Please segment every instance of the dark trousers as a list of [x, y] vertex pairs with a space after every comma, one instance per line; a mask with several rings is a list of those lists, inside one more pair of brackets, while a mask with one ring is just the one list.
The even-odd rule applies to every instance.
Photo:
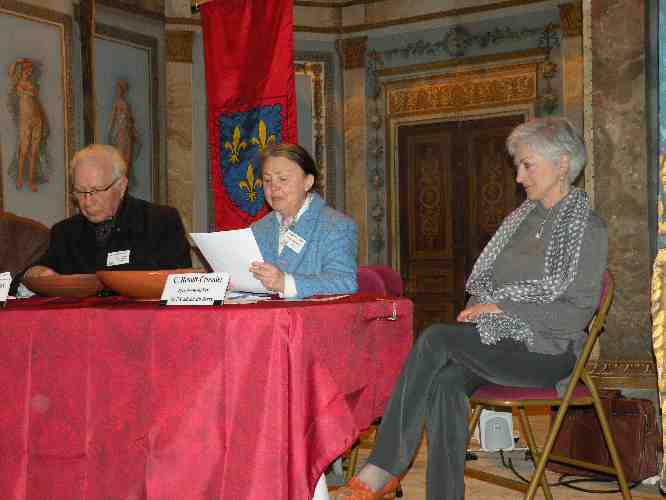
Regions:
[[547, 355], [529, 352], [524, 344], [511, 340], [503, 340], [494, 345], [482, 345], [477, 329], [471, 324], [437, 325], [427, 328], [417, 340], [403, 368], [386, 409], [369, 462], [396, 476], [402, 474], [413, 460], [425, 424], [428, 439], [427, 500], [460, 500], [464, 498], [464, 471], [466, 446], [468, 438], [469, 397], [480, 385], [490, 382], [505, 385], [529, 387], [551, 387], [571, 373], [575, 363], [575, 356], [570, 352], [558, 355]]

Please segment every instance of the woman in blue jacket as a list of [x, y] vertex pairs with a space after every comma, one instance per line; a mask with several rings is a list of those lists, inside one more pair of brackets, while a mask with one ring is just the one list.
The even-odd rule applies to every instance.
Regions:
[[252, 229], [265, 262], [254, 262], [250, 269], [266, 288], [288, 298], [302, 298], [314, 295], [352, 293], [357, 291], [357, 228], [352, 219], [328, 206], [318, 193], [319, 174], [314, 161], [305, 149], [296, 144], [283, 143], [267, 147], [261, 156], [263, 187], [266, 199], [273, 211], [252, 225]]

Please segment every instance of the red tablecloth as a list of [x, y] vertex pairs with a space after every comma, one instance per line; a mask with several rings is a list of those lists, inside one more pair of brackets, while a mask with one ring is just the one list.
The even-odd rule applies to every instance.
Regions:
[[[333, 459], [350, 446], [357, 434], [382, 412], [411, 343], [412, 305], [408, 300], [357, 296], [328, 302], [272, 302], [259, 305], [191, 308], [167, 307], [112, 298], [77, 301], [38, 299], [11, 302], [0, 313], [0, 495], [3, 500], [73, 500], [310, 499], [318, 476]], [[397, 321], [385, 320], [396, 307]]]

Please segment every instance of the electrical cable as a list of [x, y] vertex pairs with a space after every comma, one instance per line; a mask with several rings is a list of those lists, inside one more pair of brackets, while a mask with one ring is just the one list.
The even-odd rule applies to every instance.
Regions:
[[[570, 474], [561, 474], [556, 483], [548, 483], [548, 487], [564, 486], [581, 492], [602, 494], [613, 493], [617, 493], [621, 492], [621, 488], [613, 489], [604, 489], [604, 490], [584, 488], [579, 486], [575, 486], [576, 483], [590, 482], [595, 483], [617, 483], [617, 480], [609, 478], [603, 478], [581, 477]], [[530, 481], [519, 473], [516, 469], [511, 458], [504, 456], [503, 450], [499, 450], [502, 464], [506, 468], [510, 469], [516, 477], [528, 484]], [[525, 459], [530, 461], [535, 465], [532, 455], [529, 451], [525, 453]], [[630, 490], [641, 484], [641, 480], [627, 485]], [[564, 479], [571, 476], [571, 479]]]

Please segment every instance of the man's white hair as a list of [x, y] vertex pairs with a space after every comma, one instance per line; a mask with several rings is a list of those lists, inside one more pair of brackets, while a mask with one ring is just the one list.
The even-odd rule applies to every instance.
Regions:
[[108, 161], [112, 168], [112, 176], [114, 181], [123, 176], [126, 176], [127, 170], [126, 164], [119, 151], [114, 146], [99, 144], [92, 144], [78, 151], [74, 156], [70, 163], [70, 174], [73, 179], [76, 168], [82, 163], [93, 158], [98, 159], [102, 158]]

